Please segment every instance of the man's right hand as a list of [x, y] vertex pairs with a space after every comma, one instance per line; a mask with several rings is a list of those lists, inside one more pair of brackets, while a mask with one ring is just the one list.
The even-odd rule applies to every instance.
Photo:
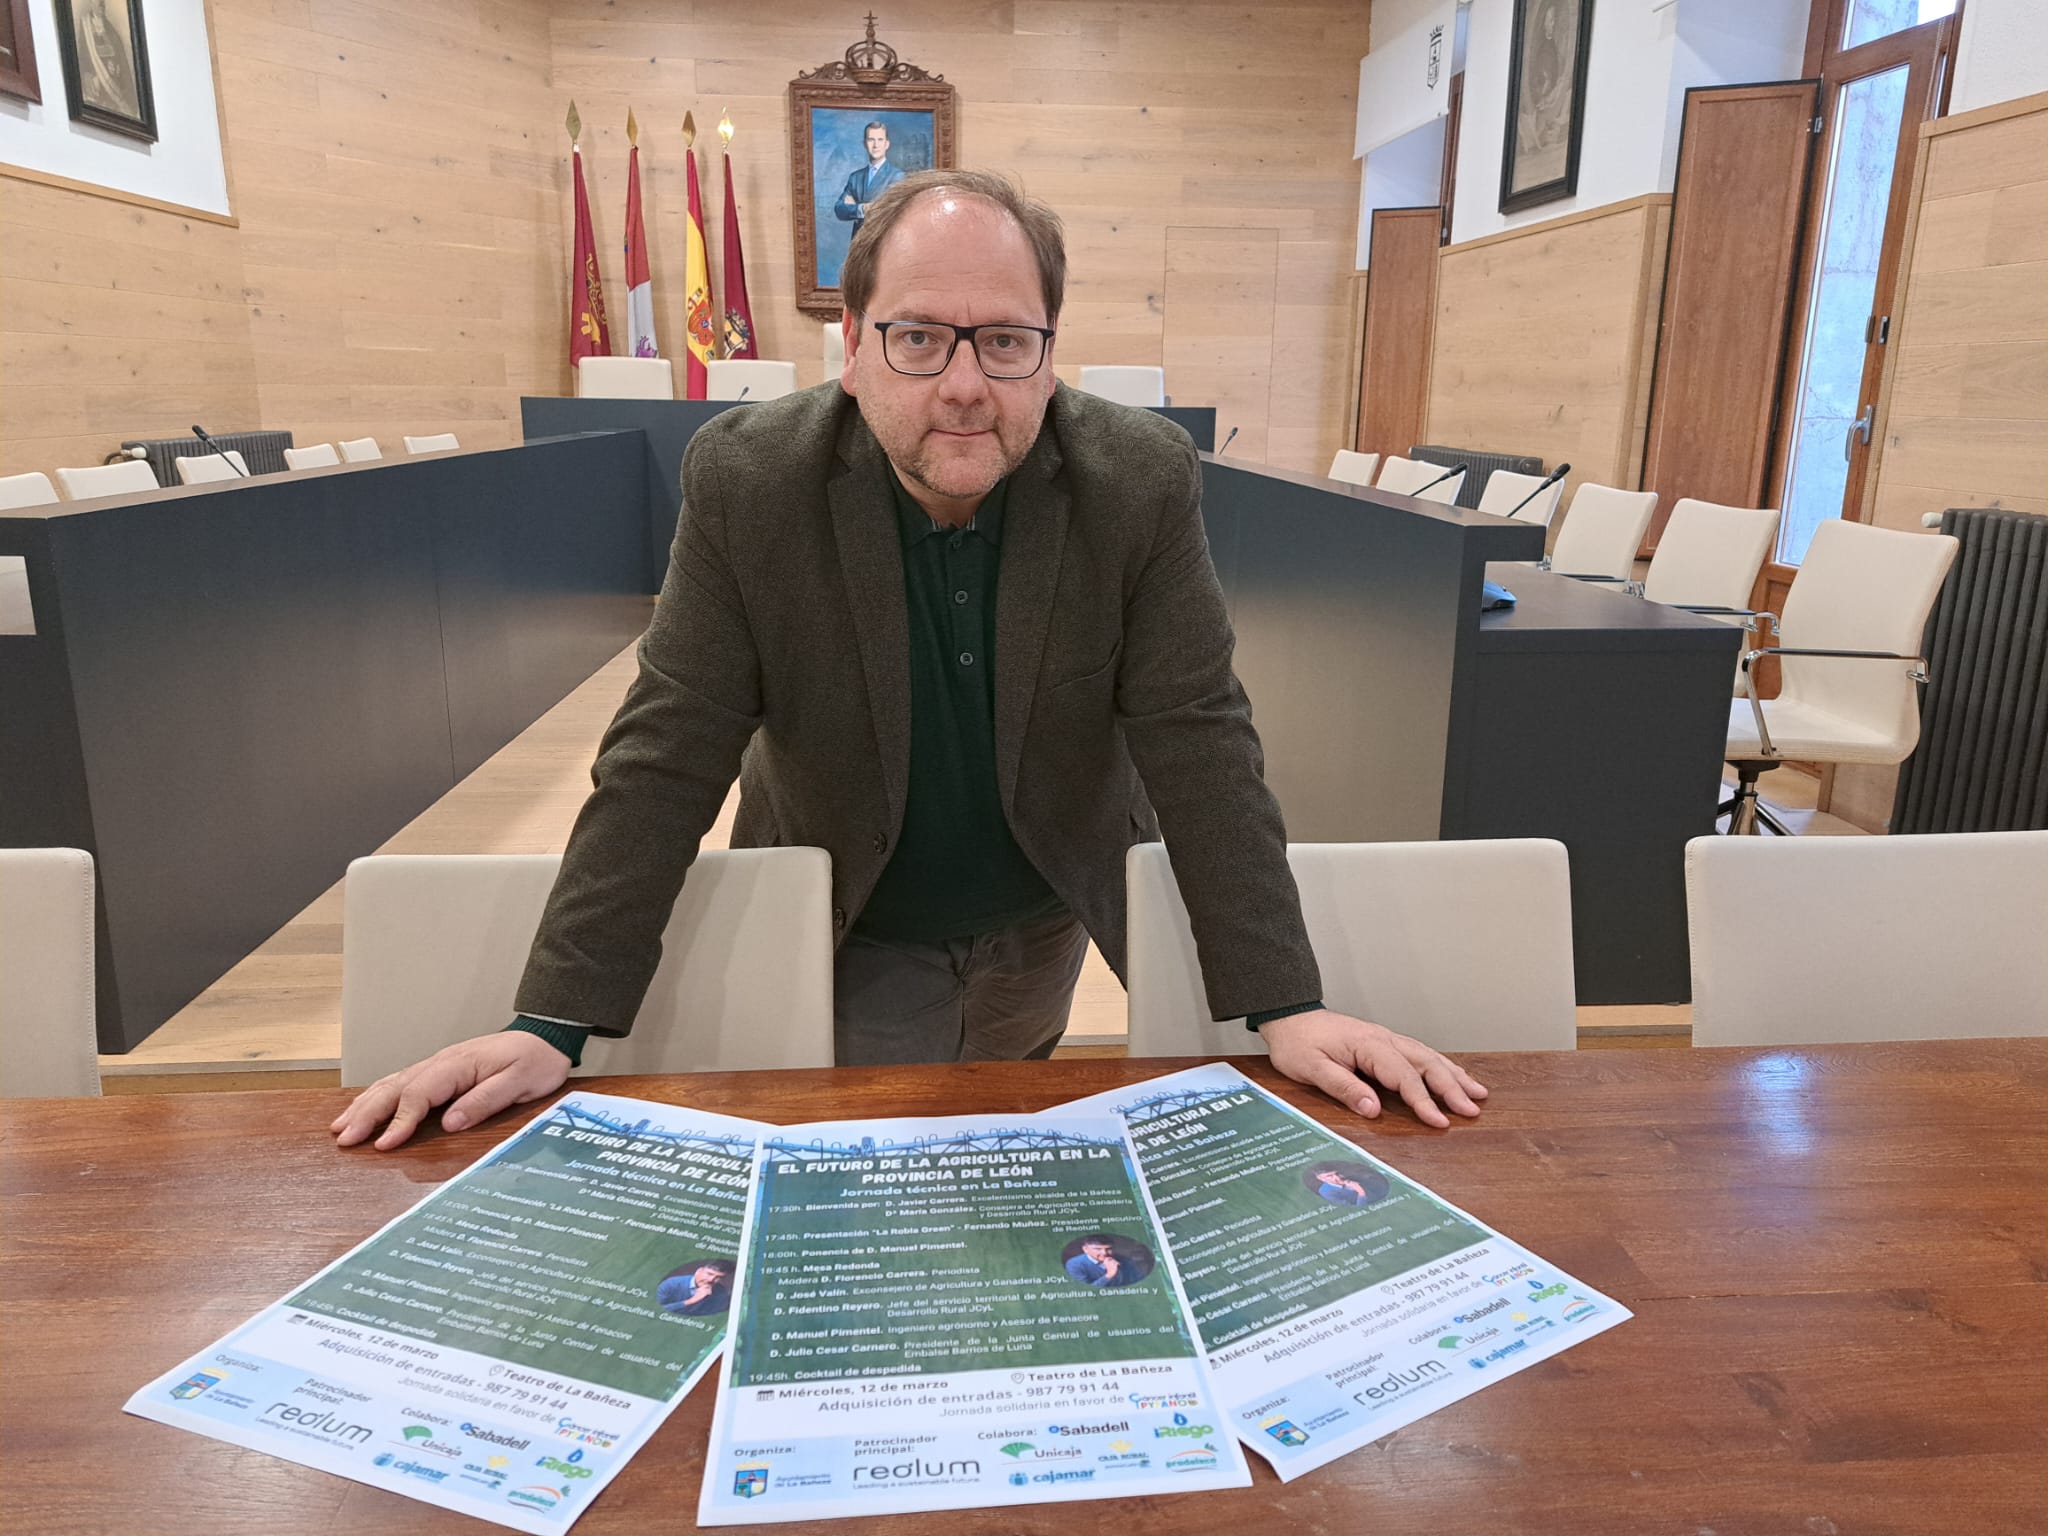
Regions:
[[386, 1076], [363, 1091], [330, 1126], [340, 1147], [356, 1145], [384, 1126], [373, 1145], [379, 1150], [391, 1150], [407, 1141], [436, 1104], [450, 1103], [440, 1122], [446, 1132], [462, 1131], [513, 1105], [527, 1103], [556, 1091], [567, 1081], [570, 1058], [538, 1036], [521, 1030], [508, 1030], [459, 1042], [397, 1073]]

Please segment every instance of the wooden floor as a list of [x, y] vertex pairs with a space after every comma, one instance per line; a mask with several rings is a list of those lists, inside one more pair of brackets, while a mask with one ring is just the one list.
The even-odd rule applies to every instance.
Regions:
[[[324, 1086], [339, 1081], [342, 902], [338, 883], [131, 1052], [100, 1058], [107, 1093], [158, 1092]], [[379, 849], [386, 853], [559, 853], [589, 788], [588, 771], [600, 738], [634, 673], [633, 651], [628, 648]], [[1091, 945], [1061, 1054], [1121, 1054], [1125, 1033], [1124, 990]], [[1689, 1043], [1690, 1009], [1682, 1006], [1580, 1009], [1580, 1047], [1681, 1046]], [[1772, 801], [1797, 831], [1849, 832], [1856, 830], [1813, 810], [1815, 781], [1793, 771], [1771, 776]], [[736, 798], [728, 802], [704, 846], [726, 847]]]

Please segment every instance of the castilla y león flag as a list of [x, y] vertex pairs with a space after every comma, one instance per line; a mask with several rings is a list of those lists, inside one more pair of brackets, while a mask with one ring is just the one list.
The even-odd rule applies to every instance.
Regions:
[[651, 289], [651, 275], [643, 220], [636, 123], [629, 109], [628, 136], [632, 146], [630, 151], [625, 240], [625, 280], [628, 286], [629, 355], [644, 358], [659, 357]]

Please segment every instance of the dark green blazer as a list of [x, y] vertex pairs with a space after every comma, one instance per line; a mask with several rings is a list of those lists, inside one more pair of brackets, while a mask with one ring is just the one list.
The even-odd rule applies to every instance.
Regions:
[[[852, 400], [834, 383], [719, 415], [694, 436], [682, 465], [683, 511], [662, 593], [639, 649], [639, 672], [606, 736], [516, 998], [519, 1012], [583, 1024], [608, 1037], [628, 1032], [659, 959], [661, 931], [701, 842], [737, 773], [742, 791], [733, 846], [821, 846], [832, 856], [834, 924], [842, 940], [886, 865], [902, 822], [911, 742], [908, 634], [900, 541], [885, 457]], [[1126, 950], [1125, 850], [1163, 833], [1197, 941], [1209, 1004], [1217, 1019], [1306, 1001], [1322, 995], [1247, 699], [1231, 668], [1233, 638], [1200, 521], [1200, 465], [1187, 434], [1161, 417], [1059, 386], [1034, 449], [1010, 480], [995, 619], [995, 741], [1001, 801], [1016, 840], [1122, 977]]]

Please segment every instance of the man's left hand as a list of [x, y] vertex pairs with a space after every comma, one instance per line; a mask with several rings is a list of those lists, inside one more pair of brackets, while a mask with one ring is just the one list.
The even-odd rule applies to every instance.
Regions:
[[1421, 1042], [1374, 1024], [1324, 1009], [1286, 1016], [1259, 1026], [1276, 1068], [1293, 1080], [1316, 1089], [1367, 1118], [1379, 1117], [1382, 1102], [1371, 1083], [1398, 1094], [1426, 1125], [1446, 1129], [1451, 1123], [1438, 1102], [1460, 1117], [1477, 1117], [1488, 1090], [1445, 1056]]

